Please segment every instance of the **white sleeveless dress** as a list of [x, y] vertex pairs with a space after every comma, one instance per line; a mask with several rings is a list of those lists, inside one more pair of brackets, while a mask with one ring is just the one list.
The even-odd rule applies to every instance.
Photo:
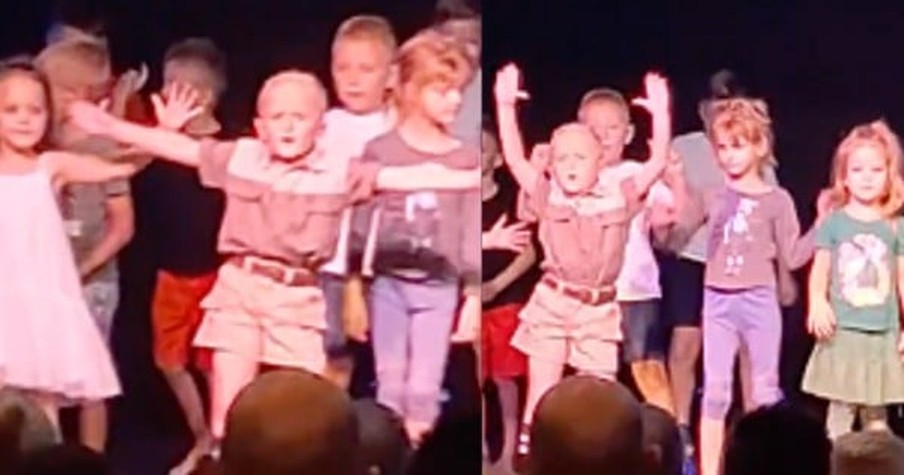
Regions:
[[108, 399], [120, 393], [120, 386], [111, 356], [83, 298], [80, 280], [55, 196], [50, 176], [45, 167], [39, 165], [35, 171], [22, 175], [0, 174], [0, 385], [30, 391], [38, 391], [58, 396], [61, 403]]

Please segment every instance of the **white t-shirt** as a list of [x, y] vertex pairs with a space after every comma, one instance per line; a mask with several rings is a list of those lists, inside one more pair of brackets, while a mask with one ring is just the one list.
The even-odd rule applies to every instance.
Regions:
[[[319, 145], [324, 151], [326, 159], [335, 166], [347, 170], [349, 163], [353, 160], [360, 158], [367, 143], [388, 131], [393, 126], [391, 117], [387, 111], [383, 111], [362, 115], [354, 114], [342, 108], [332, 108], [324, 116], [325, 129], [320, 139]], [[351, 210], [347, 209], [343, 213], [335, 255], [332, 260], [322, 266], [321, 270], [328, 273], [338, 275], [344, 275], [347, 270], [348, 239], [351, 222]]]
[[[631, 222], [622, 268], [616, 282], [617, 300], [625, 302], [659, 299], [662, 295], [659, 279], [659, 270], [650, 239], [650, 229], [644, 212], [640, 212]], [[667, 206], [673, 206], [674, 200], [672, 192], [663, 182], [657, 181], [651, 188], [647, 195], [645, 204], [647, 209], [656, 203]], [[642, 169], [643, 165], [636, 161], [626, 160], [614, 166], [623, 179], [636, 174]]]

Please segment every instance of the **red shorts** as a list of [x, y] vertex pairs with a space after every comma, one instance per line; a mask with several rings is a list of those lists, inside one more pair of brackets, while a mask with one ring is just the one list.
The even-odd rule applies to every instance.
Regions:
[[510, 342], [519, 324], [519, 314], [522, 304], [509, 304], [482, 312], [481, 337], [482, 342], [481, 355], [483, 378], [513, 378], [526, 375], [527, 370], [527, 360], [524, 354], [512, 346]]
[[[201, 321], [203, 314], [200, 303], [212, 288], [217, 276], [216, 272], [195, 277], [185, 277], [172, 274], [161, 270], [157, 277], [157, 283], [152, 306], [153, 340], [154, 360], [160, 369], [173, 369], [184, 368], [190, 363], [192, 354], [192, 341]], [[209, 369], [209, 356], [200, 351], [196, 356], [195, 362], [200, 369]]]

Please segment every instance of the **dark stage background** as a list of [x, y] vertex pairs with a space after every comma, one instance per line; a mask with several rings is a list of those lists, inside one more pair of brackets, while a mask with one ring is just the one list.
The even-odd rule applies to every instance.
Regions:
[[[732, 68], [755, 95], [760, 95], [769, 101], [776, 134], [780, 181], [794, 195], [803, 226], [809, 226], [814, 216], [814, 203], [818, 190], [827, 183], [831, 153], [844, 133], [855, 124], [885, 116], [900, 132], [904, 122], [904, 89], [901, 85], [902, 64], [897, 56], [898, 45], [904, 44], [904, 4], [888, 2], [876, 9], [857, 2], [781, 1], [754, 2], [726, 1], [675, 2], [635, 0], [590, 1], [586, 0], [493, 0], [484, 9], [485, 110], [491, 111], [494, 71], [510, 60], [520, 65], [531, 100], [522, 107], [521, 121], [528, 143], [545, 140], [554, 126], [573, 119], [581, 94], [594, 87], [611, 86], [633, 97], [641, 92], [643, 73], [651, 68], [665, 73], [672, 82], [675, 101], [675, 135], [700, 129], [695, 105], [707, 92], [709, 75], [721, 68]], [[805, 333], [801, 303], [786, 312], [782, 365], [782, 384], [789, 397], [802, 400], [816, 412], [821, 406], [800, 395], [799, 380], [812, 343]], [[640, 138], [628, 150], [640, 154], [649, 132], [643, 114], [637, 117]]]
[[[55, 18], [81, 21], [99, 16], [105, 20], [116, 67], [120, 70], [145, 62], [152, 68], [150, 91], [160, 85], [160, 64], [164, 51], [173, 41], [190, 36], [210, 36], [225, 52], [228, 60], [229, 86], [218, 113], [228, 134], [249, 131], [257, 89], [266, 77], [282, 68], [295, 67], [314, 71], [329, 86], [329, 55], [333, 32], [343, 20], [355, 14], [370, 13], [383, 15], [391, 21], [401, 42], [433, 19], [434, 0], [101, 0], [62, 0], [63, 8], [48, 0], [4, 0], [0, 24], [0, 57], [23, 53], [37, 53], [43, 45], [45, 32]], [[122, 293], [113, 336], [114, 353], [126, 395], [114, 401], [113, 426], [110, 436], [110, 456], [116, 472], [134, 475], [165, 473], [183, 455], [189, 444], [187, 430], [180, 418], [176, 403], [152, 362], [149, 310], [156, 269], [143, 225], [146, 212], [141, 203], [148, 187], [140, 175], [133, 180], [137, 222], [136, 237], [121, 255]], [[477, 432], [479, 426], [475, 426], [473, 446], [475, 472], [479, 466]], [[459, 352], [454, 357], [466, 367], [474, 364], [472, 356]]]

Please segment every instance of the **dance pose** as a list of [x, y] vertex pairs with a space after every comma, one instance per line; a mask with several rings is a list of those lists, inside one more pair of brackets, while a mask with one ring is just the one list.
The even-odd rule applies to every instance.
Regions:
[[621, 339], [620, 309], [616, 301], [615, 283], [623, 261], [630, 220], [640, 211], [643, 196], [666, 168], [671, 124], [668, 87], [665, 79], [653, 74], [646, 77], [647, 96], [634, 101], [653, 114], [652, 156], [635, 175], [625, 178], [604, 167], [602, 147], [589, 127], [579, 124], [567, 124], [556, 129], [550, 142], [550, 179], [526, 158], [516, 118], [516, 102], [527, 94], [519, 90], [520, 73], [513, 64], [498, 72], [495, 88], [500, 136], [505, 161], [525, 195], [521, 215], [539, 221], [539, 236], [545, 255], [543, 267], [545, 274], [520, 314], [521, 321], [511, 343], [528, 356], [529, 387], [516, 460], [520, 466], [528, 449], [527, 436], [535, 407], [543, 394], [560, 380], [565, 363], [582, 373], [613, 380], [617, 371], [619, 343]]

